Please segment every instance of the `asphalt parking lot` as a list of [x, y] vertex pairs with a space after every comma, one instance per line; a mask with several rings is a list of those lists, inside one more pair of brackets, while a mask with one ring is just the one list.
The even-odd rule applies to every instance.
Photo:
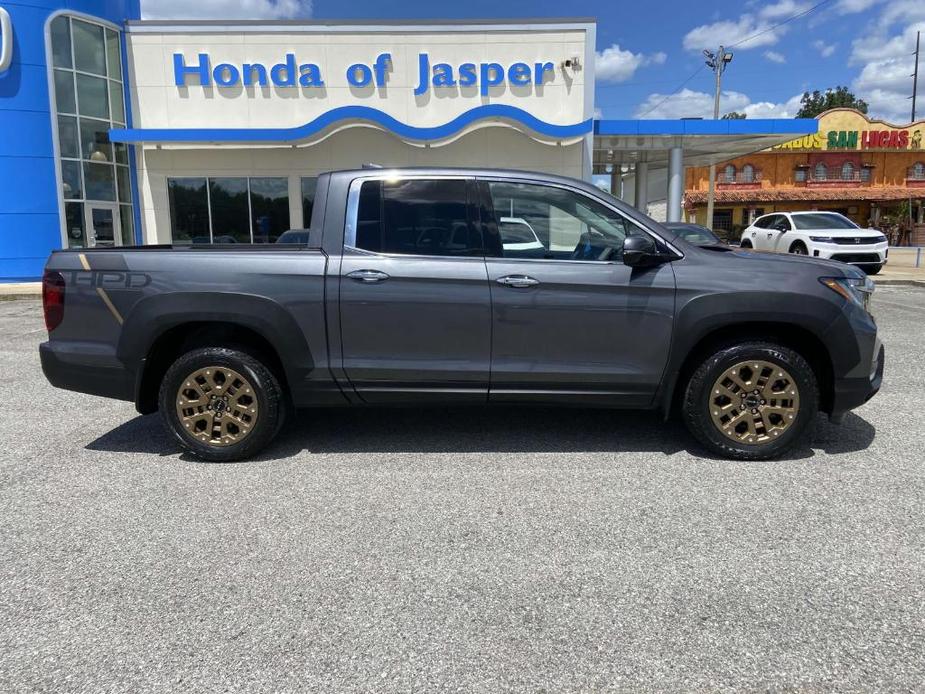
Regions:
[[332, 411], [307, 414], [259, 461], [213, 466], [179, 455], [154, 416], [139, 417], [130, 404], [55, 390], [41, 376], [36, 345], [46, 338], [38, 301], [0, 302], [0, 691], [382, 691], [837, 690], [922, 690], [925, 672], [925, 288], [880, 287], [874, 301], [888, 355], [883, 391], [838, 428], [819, 418], [812, 444], [785, 462], [745, 463], [705, 459], [678, 424], [663, 425], [655, 415], [577, 410], [462, 410]]

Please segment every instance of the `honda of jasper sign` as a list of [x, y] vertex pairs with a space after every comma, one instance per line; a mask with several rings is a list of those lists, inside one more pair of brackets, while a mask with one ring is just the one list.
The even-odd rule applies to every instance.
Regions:
[[130, 72], [127, 79], [133, 107], [133, 128], [112, 130], [110, 139], [120, 142], [181, 143], [194, 142], [311, 142], [348, 127], [372, 127], [387, 131], [407, 142], [447, 143], [484, 125], [517, 129], [532, 139], [561, 144], [587, 137], [593, 128], [593, 71], [584, 68], [593, 55], [587, 25], [550, 23], [536, 26], [480, 25], [357, 27], [271, 25], [219, 31], [208, 25], [129, 28], [125, 38]]
[[[321, 67], [315, 63], [297, 61], [295, 53], [287, 53], [281, 61], [272, 65], [255, 62], [236, 64], [225, 62], [214, 64], [209, 53], [199, 53], [196, 62], [188, 62], [182, 53], [173, 53], [174, 83], [179, 87], [190, 86], [190, 82], [205, 87], [214, 85], [219, 87], [248, 86], [260, 86], [322, 88], [325, 82]], [[517, 62], [506, 65], [496, 62], [464, 62], [454, 65], [443, 62], [432, 63], [429, 53], [419, 53], [417, 84], [412, 93], [416, 96], [424, 95], [431, 87], [478, 87], [480, 96], [487, 96], [491, 87], [502, 85], [506, 81], [513, 86], [543, 85], [554, 73], [554, 63], [549, 61]], [[378, 88], [387, 87], [392, 59], [391, 53], [380, 53], [373, 61], [352, 63], [345, 71], [345, 79], [351, 87], [365, 87], [371, 84]]]

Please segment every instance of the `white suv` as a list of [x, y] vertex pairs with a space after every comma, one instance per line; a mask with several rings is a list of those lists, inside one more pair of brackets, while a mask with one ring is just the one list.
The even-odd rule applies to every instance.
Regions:
[[761, 216], [743, 231], [741, 238], [741, 247], [784, 253], [792, 253], [836, 260], [856, 265], [869, 274], [877, 274], [887, 261], [888, 247], [887, 237], [875, 229], [863, 229], [844, 216], [835, 212], [812, 211], [774, 213]]

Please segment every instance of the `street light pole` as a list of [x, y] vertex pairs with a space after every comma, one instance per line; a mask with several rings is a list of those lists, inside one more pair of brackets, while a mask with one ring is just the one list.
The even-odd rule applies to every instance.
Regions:
[[[714, 110], [713, 116], [714, 120], [719, 119], [721, 87], [722, 75], [727, 64], [731, 61], [733, 56], [732, 52], [726, 52], [723, 46], [720, 46], [717, 54], [707, 50], [703, 52], [706, 59], [706, 64], [714, 71], [715, 77]], [[709, 169], [709, 182], [706, 218], [706, 227], [712, 230], [713, 226], [716, 170], [715, 163], [711, 163]]]

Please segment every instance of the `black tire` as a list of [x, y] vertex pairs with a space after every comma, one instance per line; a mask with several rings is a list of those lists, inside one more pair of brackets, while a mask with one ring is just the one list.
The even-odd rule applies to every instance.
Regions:
[[[687, 428], [695, 438], [711, 452], [722, 457], [744, 460], [763, 460], [779, 457], [801, 440], [817, 415], [819, 399], [817, 380], [811, 366], [798, 352], [773, 342], [750, 341], [744, 343], [724, 346], [705, 359], [694, 372], [687, 383], [682, 404], [682, 415]], [[763, 443], [748, 444], [730, 439], [715, 425], [711, 416], [711, 389], [723, 373], [738, 363], [750, 360], [761, 360], [780, 366], [791, 375], [799, 390], [799, 408], [794, 420], [779, 437]]]
[[878, 264], [870, 264], [868, 265], [863, 265], [859, 266], [862, 271], [869, 275], [876, 275], [880, 273], [883, 266]]
[[800, 255], [808, 255], [808, 251], [806, 246], [802, 241], [797, 241], [792, 244], [789, 250], [790, 253]]
[[753, 248], [752, 243], [748, 240], [742, 240], [740, 243], [740, 248], [747, 249], [751, 249]]
[[[275, 436], [281, 427], [285, 410], [283, 393], [277, 378], [258, 358], [247, 353], [233, 349], [217, 347], [208, 347], [192, 350], [179, 357], [168, 369], [161, 383], [158, 400], [163, 423], [184, 450], [203, 460], [211, 462], [230, 462], [252, 457], [266, 446]], [[187, 430], [177, 411], [177, 401], [183, 381], [199, 369], [206, 369], [213, 366], [224, 367], [234, 370], [248, 381], [256, 398], [256, 422], [251, 430], [238, 442], [221, 445], [212, 444], [197, 439]]]

